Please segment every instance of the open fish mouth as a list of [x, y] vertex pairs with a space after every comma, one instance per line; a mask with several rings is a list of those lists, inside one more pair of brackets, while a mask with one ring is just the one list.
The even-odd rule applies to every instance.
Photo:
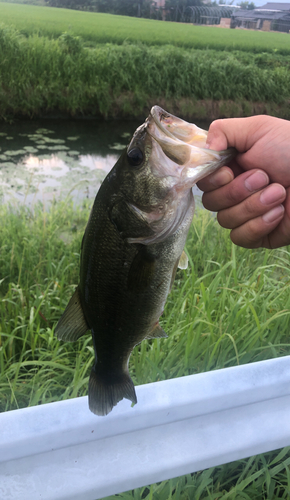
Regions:
[[165, 111], [159, 106], [155, 106], [151, 109], [150, 113], [156, 125], [161, 132], [174, 141], [180, 141], [187, 144], [195, 146], [204, 148], [206, 141], [208, 132], [200, 128], [193, 124], [187, 122]]
[[[236, 152], [233, 148], [223, 151], [218, 152], [205, 148], [206, 141], [208, 132], [169, 113], [158, 106], [153, 106], [148, 117], [146, 128], [147, 132], [162, 149], [163, 153], [176, 165], [175, 174], [179, 176], [179, 184], [182, 189], [187, 189], [193, 186], [197, 181], [213, 172], [229, 161], [235, 156]], [[171, 163], [171, 173], [173, 173]]]

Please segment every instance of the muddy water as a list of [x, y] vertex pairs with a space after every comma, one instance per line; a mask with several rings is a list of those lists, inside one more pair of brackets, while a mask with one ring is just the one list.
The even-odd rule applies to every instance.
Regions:
[[[47, 209], [53, 199], [64, 199], [70, 194], [77, 203], [85, 197], [94, 198], [103, 179], [114, 165], [140, 122], [126, 122], [116, 121], [110, 122], [88, 121], [61, 121], [47, 120], [45, 121], [23, 121], [12, 124], [0, 124], [0, 203], [24, 204], [31, 206], [40, 200]], [[202, 127], [208, 128], [208, 124], [197, 124]]]

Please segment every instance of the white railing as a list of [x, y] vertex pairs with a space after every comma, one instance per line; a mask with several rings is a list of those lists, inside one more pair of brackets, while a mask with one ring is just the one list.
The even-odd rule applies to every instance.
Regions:
[[259, 362], [136, 387], [138, 404], [131, 408], [128, 401], [124, 400], [106, 417], [97, 417], [89, 411], [86, 397], [7, 412], [0, 414], [0, 498], [4, 500], [92, 500], [221, 464], [290, 445], [290, 356]]

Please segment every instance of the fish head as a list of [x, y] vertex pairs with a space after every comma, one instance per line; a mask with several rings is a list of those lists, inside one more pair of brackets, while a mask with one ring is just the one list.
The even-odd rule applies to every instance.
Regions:
[[171, 187], [178, 191], [185, 191], [193, 187], [199, 180], [213, 172], [229, 161], [235, 156], [236, 152], [233, 148], [219, 152], [205, 148], [208, 132], [165, 111], [158, 106], [154, 106], [151, 110], [147, 122], [147, 132], [152, 138], [152, 144], [151, 165], [157, 177], [170, 178]]
[[224, 165], [234, 157], [236, 151], [232, 149], [219, 152], [211, 150], [205, 148], [207, 135], [206, 131], [167, 112], [158, 106], [154, 106], [145, 122], [135, 132], [127, 148], [124, 152], [116, 166], [115, 176], [118, 180], [118, 186], [128, 205], [137, 218], [151, 228], [151, 236], [128, 238], [129, 242], [139, 242], [145, 244], [155, 243], [164, 240], [177, 229], [193, 204], [192, 187], [201, 179]]

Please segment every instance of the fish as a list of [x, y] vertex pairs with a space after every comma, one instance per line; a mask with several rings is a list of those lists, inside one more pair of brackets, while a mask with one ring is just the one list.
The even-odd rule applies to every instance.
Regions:
[[83, 237], [81, 248], [79, 283], [55, 329], [56, 338], [63, 341], [75, 341], [91, 330], [95, 356], [94, 363], [90, 373], [88, 398], [90, 411], [99, 416], [106, 416], [120, 400], [126, 398], [136, 405], [137, 401], [135, 389], [128, 367], [130, 355], [134, 347], [145, 339], [155, 339], [167, 336], [159, 323], [167, 297], [172, 287], [177, 267], [186, 268], [188, 260], [183, 250], [194, 213], [194, 199], [192, 189], [196, 182], [227, 163], [236, 155], [234, 148], [218, 152], [205, 148], [207, 131], [170, 114], [157, 105], [152, 108], [148, 117], [142, 125], [137, 128], [129, 144], [102, 183], [95, 199]]

